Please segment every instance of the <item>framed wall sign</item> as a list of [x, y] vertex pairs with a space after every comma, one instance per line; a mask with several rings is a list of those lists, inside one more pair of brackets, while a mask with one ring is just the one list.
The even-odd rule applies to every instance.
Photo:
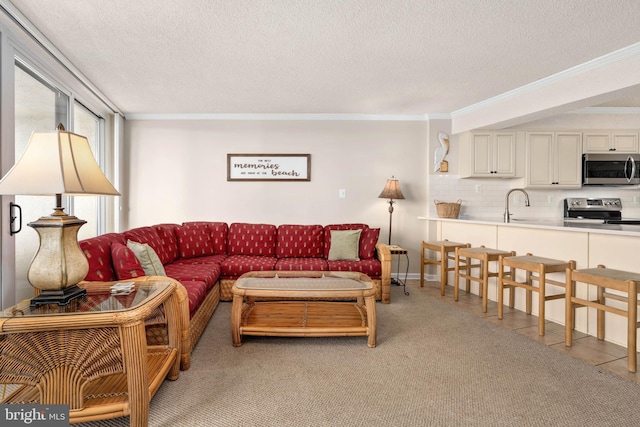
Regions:
[[310, 154], [227, 154], [227, 181], [310, 181], [311, 166], [310, 159]]

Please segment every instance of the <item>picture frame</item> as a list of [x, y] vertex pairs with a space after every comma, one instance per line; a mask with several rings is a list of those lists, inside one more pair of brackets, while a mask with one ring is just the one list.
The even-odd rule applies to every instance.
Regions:
[[227, 154], [227, 181], [311, 181], [311, 154], [246, 154], [234, 153], [232, 154]]

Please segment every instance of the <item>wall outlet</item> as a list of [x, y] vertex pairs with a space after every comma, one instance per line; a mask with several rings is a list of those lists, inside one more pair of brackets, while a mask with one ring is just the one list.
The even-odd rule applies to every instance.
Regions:
[[339, 198], [346, 198], [346, 189], [339, 189]]
[[481, 185], [477, 184], [476, 186], [475, 184], [475, 193], [480, 193], [481, 191]]
[[550, 205], [554, 203], [554, 196], [550, 195], [548, 195], [548, 204]]

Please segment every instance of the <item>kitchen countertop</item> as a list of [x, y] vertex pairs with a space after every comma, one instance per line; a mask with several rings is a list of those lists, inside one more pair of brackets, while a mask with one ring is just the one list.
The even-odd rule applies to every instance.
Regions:
[[455, 222], [459, 222], [479, 224], [494, 225], [509, 227], [552, 229], [566, 231], [585, 232], [603, 234], [611, 234], [635, 236], [640, 237], [640, 225], [628, 225], [606, 224], [599, 220], [568, 220], [548, 218], [511, 218], [511, 223], [504, 223], [503, 218], [467, 217], [463, 216], [457, 219], [434, 217], [417, 217], [420, 219], [432, 221]]

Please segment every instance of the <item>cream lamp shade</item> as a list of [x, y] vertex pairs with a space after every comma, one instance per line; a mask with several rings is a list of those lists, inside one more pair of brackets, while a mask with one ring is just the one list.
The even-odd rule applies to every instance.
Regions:
[[78, 244], [77, 237], [78, 230], [86, 221], [67, 215], [62, 206], [62, 195], [120, 195], [104, 175], [94, 157], [86, 137], [62, 130], [52, 132], [34, 132], [21, 158], [0, 181], [0, 195], [56, 195], [56, 204], [53, 214], [27, 224], [38, 232], [40, 239], [40, 246], [29, 268], [28, 279], [32, 286], [42, 291], [37, 297], [31, 300], [31, 305], [55, 304], [64, 305], [76, 298], [85, 294], [86, 290], [78, 288], [77, 283], [84, 279], [88, 271], [88, 263]]

